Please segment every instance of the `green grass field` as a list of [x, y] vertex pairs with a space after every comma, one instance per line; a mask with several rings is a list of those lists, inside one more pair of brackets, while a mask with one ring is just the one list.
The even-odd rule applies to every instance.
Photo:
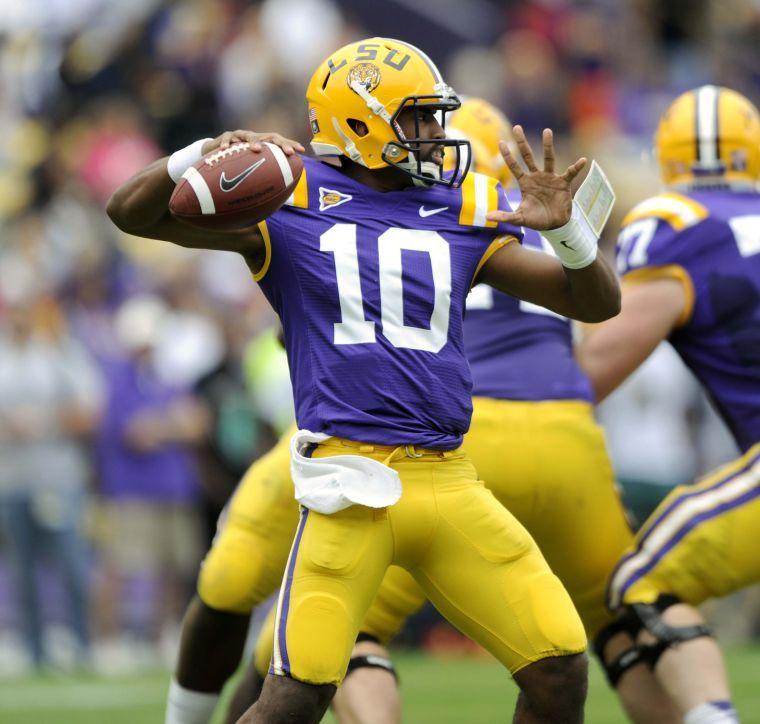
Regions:
[[[0, 723], [5, 724], [161, 724], [168, 674], [162, 670], [151, 674], [122, 678], [99, 679], [93, 676], [66, 677], [62, 676], [30, 677], [0, 682]], [[402, 680], [406, 722], [411, 724], [490, 724], [509, 721], [515, 695], [515, 688], [497, 665], [488, 660], [470, 659], [441, 660], [414, 653], [397, 653], [396, 659]], [[760, 647], [729, 649], [728, 660], [735, 699], [744, 724], [760, 724]], [[619, 706], [594, 665], [592, 673], [586, 720], [589, 724], [613, 724], [624, 721]], [[333, 722], [329, 715], [324, 721]]]

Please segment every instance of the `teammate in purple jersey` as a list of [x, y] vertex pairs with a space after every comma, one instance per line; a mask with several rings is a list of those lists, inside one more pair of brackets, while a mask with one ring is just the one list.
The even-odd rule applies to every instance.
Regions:
[[760, 523], [760, 195], [756, 189], [760, 174], [760, 114], [746, 98], [726, 88], [704, 86], [678, 97], [662, 117], [656, 137], [658, 158], [668, 191], [638, 204], [624, 220], [618, 243], [618, 268], [624, 279], [622, 314], [592, 330], [578, 350], [579, 361], [590, 376], [599, 400], [606, 396], [632, 372], [662, 340], [668, 340], [705, 388], [745, 455], [693, 485], [676, 488], [651, 515], [610, 578], [608, 601], [641, 644], [636, 655], [628, 654], [627, 664], [648, 663], [689, 724], [737, 722], [720, 651], [694, 606], [711, 597], [724, 595], [760, 580], [760, 558], [756, 551], [757, 530]]
[[[317, 69], [307, 92], [315, 153], [341, 159], [340, 172], [316, 170], [317, 180], [340, 181], [341, 187], [318, 189], [322, 218], [309, 206], [318, 198], [308, 190], [306, 207], [285, 207], [258, 229], [232, 234], [193, 230], [173, 220], [167, 209], [174, 182], [166, 170], [188, 162], [188, 151], [153, 164], [117, 190], [108, 213], [124, 230], [188, 245], [241, 251], [260, 283], [270, 274], [284, 286], [267, 286], [267, 295], [281, 314], [300, 415], [318, 428], [305, 457], [294, 447], [294, 478], [305, 502], [280, 594], [273, 666], [259, 701], [240, 721], [319, 721], [344, 674], [358, 627], [389, 564], [408, 567], [428, 595], [463, 630], [494, 653], [512, 672], [521, 690], [515, 721], [581, 722], [586, 679], [585, 636], [569, 598], [525, 531], [479, 483], [473, 467], [456, 446], [468, 423], [469, 376], [462, 352], [461, 320], [467, 288], [477, 279], [569, 316], [597, 322], [618, 312], [618, 284], [573, 215], [569, 183], [586, 162], [580, 159], [562, 175], [555, 174], [551, 132], [544, 132], [544, 171], [539, 171], [520, 127], [514, 127], [527, 172], [503, 149], [522, 192], [522, 203], [513, 213], [498, 209], [499, 188], [480, 175], [440, 175], [444, 147], [457, 150], [467, 145], [447, 140], [436, 114], [454, 110], [460, 103], [427, 56], [406, 43], [377, 38], [340, 48]], [[497, 228], [499, 222], [545, 229], [562, 261], [530, 253]], [[237, 131], [192, 147], [208, 152], [237, 140], [257, 145], [269, 139], [290, 153], [299, 145], [276, 135]], [[428, 228], [425, 220], [451, 208], [458, 216]], [[362, 368], [365, 390], [349, 377], [354, 360]], [[354, 200], [368, 212], [366, 218], [349, 211]], [[449, 370], [436, 363], [439, 353], [449, 356]], [[336, 379], [319, 380], [317, 371]], [[342, 212], [330, 223], [327, 214]], [[321, 478], [314, 470], [331, 470]]]

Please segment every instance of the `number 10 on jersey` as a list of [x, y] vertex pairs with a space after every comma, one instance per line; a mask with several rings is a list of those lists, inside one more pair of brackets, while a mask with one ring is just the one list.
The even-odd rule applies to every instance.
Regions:
[[[406, 229], [391, 227], [378, 237], [379, 283], [381, 310], [382, 334], [395, 347], [437, 352], [447, 343], [448, 335], [451, 294], [451, 262], [449, 243], [435, 231]], [[320, 236], [320, 250], [334, 255], [341, 319], [334, 324], [334, 341], [335, 345], [376, 343], [375, 321], [365, 320], [360, 278], [356, 224], [336, 224]], [[434, 290], [434, 302], [429, 329], [404, 324], [402, 258], [402, 250], [426, 252], [430, 258]]]

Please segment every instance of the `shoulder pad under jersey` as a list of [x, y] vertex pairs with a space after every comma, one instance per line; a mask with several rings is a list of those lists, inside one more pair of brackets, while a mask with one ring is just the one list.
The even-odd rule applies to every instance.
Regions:
[[709, 215], [708, 209], [704, 206], [686, 195], [673, 192], [665, 192], [641, 202], [630, 211], [624, 218], [621, 226], [625, 227], [639, 220], [650, 218], [659, 219], [665, 222], [676, 231], [680, 231], [701, 221]]
[[500, 223], [487, 220], [486, 215], [489, 211], [493, 211], [498, 209], [511, 210], [498, 180], [486, 175], [470, 171], [465, 178], [459, 190], [461, 195], [461, 202], [459, 220], [459, 225], [493, 228], [497, 228]]

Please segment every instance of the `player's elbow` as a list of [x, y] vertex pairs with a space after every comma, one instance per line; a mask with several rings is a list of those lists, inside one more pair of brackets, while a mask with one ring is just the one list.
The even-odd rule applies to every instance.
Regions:
[[128, 205], [120, 188], [111, 195], [106, 206], [106, 213], [113, 223], [122, 231], [127, 232], [131, 231], [130, 218], [128, 212]]
[[621, 293], [619, 285], [615, 284], [610, 287], [603, 295], [600, 295], [595, 299], [593, 304], [584, 306], [576, 317], [578, 321], [586, 323], [597, 323], [605, 321], [618, 315], [621, 309]]
[[145, 214], [141, 213], [133, 193], [126, 184], [114, 192], [106, 204], [106, 213], [114, 224], [123, 232], [133, 234], [139, 235], [139, 231], [147, 227]]
[[614, 317], [620, 313], [621, 309], [621, 291], [619, 285], [615, 284], [608, 295], [600, 306], [599, 313], [595, 319], [586, 320], [590, 322], [601, 322]]

